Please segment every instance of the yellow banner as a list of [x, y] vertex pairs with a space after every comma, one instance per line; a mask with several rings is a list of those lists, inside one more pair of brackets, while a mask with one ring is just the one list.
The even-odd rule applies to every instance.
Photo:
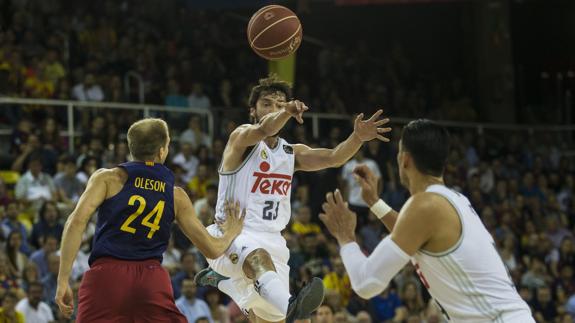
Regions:
[[283, 59], [274, 61], [269, 61], [268, 68], [270, 74], [276, 74], [280, 79], [289, 83], [293, 86], [295, 79], [295, 59], [296, 55], [295, 52], [289, 56]]

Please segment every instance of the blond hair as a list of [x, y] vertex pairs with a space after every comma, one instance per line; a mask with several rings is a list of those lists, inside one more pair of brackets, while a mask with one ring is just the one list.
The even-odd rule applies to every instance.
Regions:
[[138, 121], [132, 124], [129, 129], [127, 135], [128, 146], [133, 159], [142, 161], [153, 160], [158, 153], [160, 148], [165, 146], [168, 142], [169, 132], [167, 124], [164, 120], [157, 118], [147, 118]]

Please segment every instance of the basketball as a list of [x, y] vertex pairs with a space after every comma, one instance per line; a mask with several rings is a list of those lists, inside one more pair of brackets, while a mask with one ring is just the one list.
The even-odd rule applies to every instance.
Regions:
[[302, 27], [299, 19], [294, 12], [284, 6], [276, 5], [269, 5], [260, 9], [251, 17], [247, 29], [247, 35], [250, 46], [258, 55], [268, 60], [278, 60], [287, 57], [298, 49], [301, 43], [302, 37]]

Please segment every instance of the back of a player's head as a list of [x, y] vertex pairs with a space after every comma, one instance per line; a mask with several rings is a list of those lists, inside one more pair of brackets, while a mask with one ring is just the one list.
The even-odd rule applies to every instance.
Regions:
[[428, 119], [420, 119], [409, 122], [403, 129], [401, 139], [401, 147], [404, 152], [409, 152], [418, 171], [426, 175], [430, 175], [438, 177], [442, 176], [448, 157], [450, 147], [450, 140], [448, 131], [442, 126]]
[[141, 161], [151, 161], [158, 155], [160, 148], [165, 147], [169, 139], [168, 126], [164, 120], [156, 118], [146, 118], [138, 121], [131, 125], [128, 131], [127, 136], [128, 146], [133, 159]]
[[292, 89], [290, 84], [286, 82], [281, 80], [275, 75], [271, 75], [266, 78], [260, 79], [258, 85], [254, 86], [251, 91], [248, 101], [249, 108], [255, 108], [256, 104], [260, 97], [266, 95], [279, 92], [284, 94], [287, 100], [291, 99], [292, 93]]

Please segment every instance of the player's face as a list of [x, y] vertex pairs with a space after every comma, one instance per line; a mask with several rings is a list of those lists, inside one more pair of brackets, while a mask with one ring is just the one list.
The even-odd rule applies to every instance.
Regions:
[[286, 103], [286, 97], [284, 93], [280, 92], [275, 92], [271, 93], [262, 94], [256, 103], [256, 109], [251, 108], [251, 113], [252, 117], [255, 117], [255, 121], [259, 122], [265, 115], [279, 111], [281, 107], [279, 103]]

